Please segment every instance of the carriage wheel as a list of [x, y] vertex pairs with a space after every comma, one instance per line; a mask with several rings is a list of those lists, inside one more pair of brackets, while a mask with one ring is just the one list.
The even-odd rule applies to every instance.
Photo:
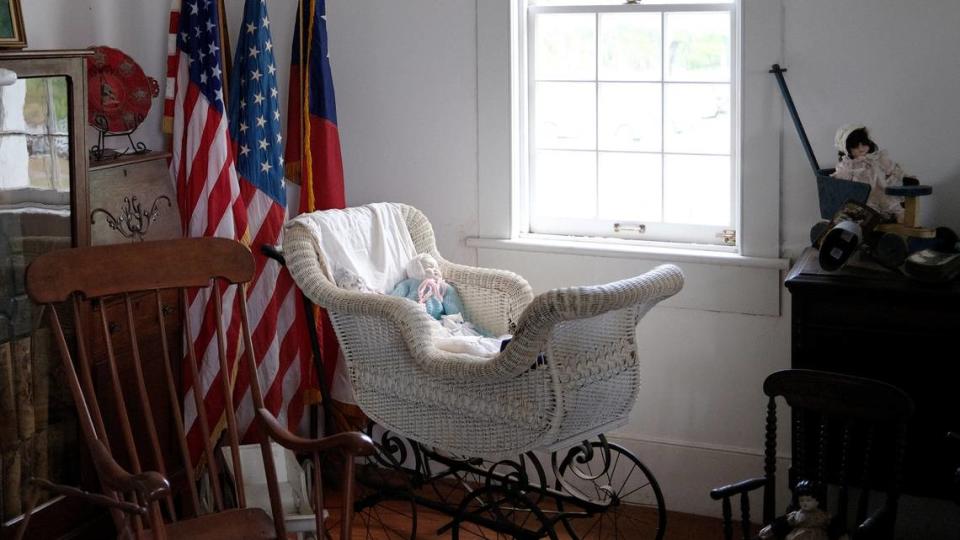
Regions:
[[[525, 491], [508, 486], [491, 484], [481, 488], [471, 491], [461, 503], [457, 515], [458, 522], [451, 527], [451, 540], [502, 539], [529, 539], [546, 538], [557, 540], [556, 521], [548, 516]], [[466, 520], [468, 516], [482, 520], [489, 520], [490, 524], [486, 527]]]
[[[569, 450], [558, 468], [557, 488], [595, 503], [605, 505], [606, 509], [591, 513], [568, 503], [565, 509], [571, 513], [563, 518], [564, 527], [573, 539], [663, 539], [666, 526], [666, 510], [662, 493], [656, 479], [647, 467], [633, 454], [621, 446], [608, 442], [601, 436], [599, 440]], [[563, 501], [558, 501], [559, 509], [564, 510]]]
[[[453, 538], [475, 539], [540, 538], [557, 538], [555, 530], [559, 527], [556, 510], [547, 499], [545, 470], [535, 454], [529, 452], [513, 460], [489, 461], [478, 458], [444, 455], [444, 462], [454, 461], [460, 464], [439, 475], [438, 480], [427, 483], [437, 502], [456, 510], [455, 520], [440, 529], [440, 535], [450, 530]], [[429, 469], [430, 459], [425, 459]]]

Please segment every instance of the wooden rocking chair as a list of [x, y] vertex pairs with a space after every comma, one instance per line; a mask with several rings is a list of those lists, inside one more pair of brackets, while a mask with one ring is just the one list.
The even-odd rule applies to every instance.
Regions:
[[[792, 369], [773, 373], [765, 380], [763, 390], [768, 398], [763, 476], [749, 479], [711, 490], [711, 498], [722, 501], [724, 539], [734, 539], [731, 500], [739, 495], [742, 533], [743, 540], [753, 538], [748, 494], [763, 487], [762, 524], [768, 525], [774, 522], [780, 509], [776, 504], [777, 426], [776, 400], [781, 397], [792, 409], [792, 458], [787, 480], [792, 488], [801, 479], [831, 487], [822, 508], [832, 514], [834, 527], [847, 531], [852, 539], [892, 539], [900, 491], [908, 422], [914, 413], [913, 400], [901, 390], [887, 383], [843, 374], [810, 370]], [[794, 491], [788, 510], [797, 509], [797, 495]]]
[[[201, 238], [63, 250], [39, 256], [26, 271], [26, 288], [33, 301], [44, 306], [63, 361], [64, 377], [75, 402], [79, 423], [103, 492], [96, 494], [34, 478], [33, 487], [109, 508], [119, 538], [262, 539], [287, 539], [270, 439], [293, 451], [311, 456], [317, 464], [322, 452], [337, 451], [344, 455], [341, 539], [349, 539], [353, 508], [353, 456], [371, 454], [374, 448], [368, 437], [357, 433], [343, 433], [320, 439], [304, 439], [289, 433], [265, 407], [254, 359], [243, 285], [253, 278], [256, 263], [248, 248], [229, 239]], [[209, 337], [216, 345], [220, 373], [230, 373], [220, 298], [235, 284], [240, 306], [240, 331], [244, 352], [237, 371], [245, 369], [255, 410], [254, 426], [267, 435], [261, 444], [270, 500], [270, 514], [264, 509], [247, 507], [243, 486], [237, 420], [232, 406], [225, 406], [226, 428], [222, 441], [229, 445], [232, 467], [224, 467], [219, 446], [210, 439], [211, 430], [203, 413], [196, 416], [204, 443], [202, 473], [208, 475], [212, 511], [204, 514], [183, 426], [180, 389], [176, 385], [180, 367], [168, 342], [165, 317], [171, 304], [180, 304], [187, 344], [200, 329], [191, 327], [188, 309], [191, 290], [206, 289], [213, 280], [216, 329]], [[177, 459], [164, 459], [152, 406], [169, 407], [175, 430]], [[107, 384], [95, 385], [93, 357], [88, 353], [90, 338], [102, 339], [106, 349], [105, 367]], [[165, 380], [164, 395], [149, 395], [143, 367], [161, 361]], [[314, 468], [312, 501], [318, 534], [323, 537], [320, 466]], [[138, 338], [156, 337], [158, 326], [163, 355], [142, 358]], [[135, 383], [120, 384], [119, 358], [129, 361]], [[188, 347], [188, 373], [194, 381], [200, 380], [194, 347]], [[226, 396], [234, 396], [233, 376], [214, 379]], [[107, 322], [108, 305], [124, 314], [123, 323], [115, 326]], [[29, 524], [31, 512], [27, 512], [17, 538], [22, 538]], [[75, 347], [67, 339], [71, 327], [77, 337]], [[194, 391], [196, 410], [202, 411], [204, 404]], [[170, 478], [178, 478], [176, 491], [171, 489]], [[182, 467], [182, 475], [167, 474]]]

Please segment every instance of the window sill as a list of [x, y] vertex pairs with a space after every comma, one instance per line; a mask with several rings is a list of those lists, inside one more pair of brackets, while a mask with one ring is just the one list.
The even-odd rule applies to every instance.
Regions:
[[599, 257], [640, 259], [680, 263], [684, 262], [713, 265], [786, 270], [790, 267], [790, 259], [776, 258], [767, 258], [743, 256], [737, 253], [717, 250], [724, 248], [717, 246], [701, 250], [687, 248], [654, 246], [616, 239], [603, 240], [597, 239], [571, 239], [546, 235], [537, 235], [510, 239], [506, 239], [471, 237], [466, 239], [467, 246], [474, 248], [563, 254], [584, 255]]

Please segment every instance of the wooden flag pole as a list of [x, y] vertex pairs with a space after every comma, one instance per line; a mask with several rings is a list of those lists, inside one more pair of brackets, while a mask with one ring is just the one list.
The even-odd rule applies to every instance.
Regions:
[[[306, 19], [305, 12], [305, 5], [304, 0], [298, 0], [298, 33], [299, 71], [297, 83], [299, 86], [299, 101], [298, 108], [300, 113], [298, 116], [300, 135], [299, 139], [298, 168], [298, 172], [295, 176], [295, 184], [302, 186], [304, 173], [303, 169], [306, 152], [305, 143], [306, 138], [305, 129], [306, 129], [305, 116], [309, 112], [305, 110], [305, 105], [307, 101], [306, 90], [306, 73], [304, 69], [306, 52], [304, 35], [306, 30], [304, 23]], [[304, 195], [301, 188], [301, 197]]]
[[224, 102], [227, 103], [229, 94], [228, 83], [232, 69], [232, 61], [228, 23], [226, 17], [226, 12], [224, 4], [224, 0], [218, 0], [217, 10], [218, 8], [219, 29], [221, 45], [221, 56], [223, 68], [223, 76], [221, 80], [224, 98]]

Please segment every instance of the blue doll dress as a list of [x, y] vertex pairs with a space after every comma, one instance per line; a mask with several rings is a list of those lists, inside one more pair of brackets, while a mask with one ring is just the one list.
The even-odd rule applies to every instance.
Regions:
[[[436, 320], [440, 320], [442, 315], [451, 315], [463, 312], [463, 305], [460, 297], [455, 287], [451, 284], [447, 283], [445, 292], [442, 301], [433, 296], [425, 299], [424, 306], [427, 313]], [[419, 289], [423, 280], [415, 278], [409, 278], [397, 283], [390, 295], [395, 296], [404, 297], [419, 303]]]

